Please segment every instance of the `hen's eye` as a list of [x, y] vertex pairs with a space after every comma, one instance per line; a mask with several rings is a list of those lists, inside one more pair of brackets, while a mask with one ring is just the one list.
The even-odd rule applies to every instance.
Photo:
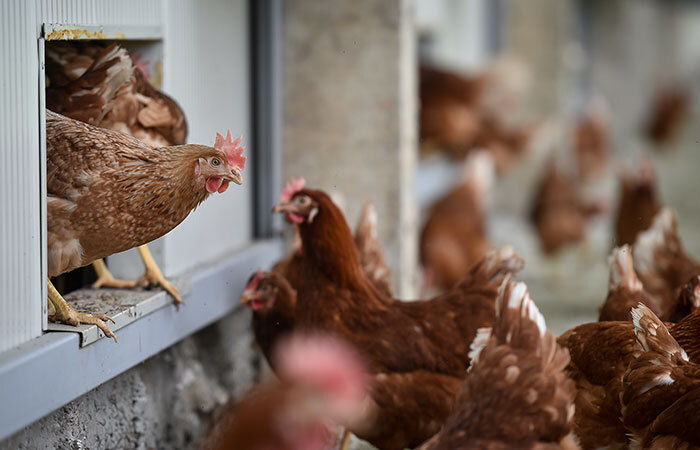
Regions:
[[218, 158], [214, 157], [211, 161], [211, 165], [215, 167], [219, 166], [221, 163], [221, 162]]
[[305, 196], [300, 196], [295, 199], [295, 203], [300, 204], [298, 205], [303, 205], [307, 203], [309, 199]]

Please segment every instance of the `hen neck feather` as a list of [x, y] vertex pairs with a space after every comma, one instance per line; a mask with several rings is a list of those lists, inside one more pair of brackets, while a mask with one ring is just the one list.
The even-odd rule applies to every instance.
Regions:
[[301, 232], [304, 264], [313, 272], [320, 273], [340, 287], [363, 291], [372, 296], [381, 295], [372, 285], [364, 274], [357, 249], [350, 229], [346, 222], [342, 213], [327, 195], [317, 191], [313, 197], [318, 204], [319, 212], [311, 223], [306, 223], [299, 227]]
[[174, 205], [176, 215], [187, 215], [208, 197], [209, 193], [204, 188], [204, 181], [196, 178], [195, 171], [199, 156], [207, 147], [196, 145], [181, 145], [161, 148], [145, 148], [137, 153], [124, 153], [119, 156], [126, 162], [121, 165], [117, 174], [117, 185], [126, 190], [134, 192], [134, 200], [138, 207], [151, 208], [161, 204]]

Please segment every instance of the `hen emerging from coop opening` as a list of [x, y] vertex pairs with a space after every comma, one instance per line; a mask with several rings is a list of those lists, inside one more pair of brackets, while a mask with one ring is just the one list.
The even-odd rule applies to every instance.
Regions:
[[[183, 111], [174, 100], [152, 87], [138, 63], [125, 49], [115, 44], [106, 45], [90, 43], [58, 43], [46, 47], [47, 149], [48, 276], [55, 276], [92, 263], [98, 277], [93, 287], [129, 288], [138, 285], [160, 285], [179, 303], [181, 299], [176, 287], [164, 277], [145, 244], [167, 233], [184, 220], [192, 210], [212, 193], [223, 193], [231, 182], [241, 184], [245, 159], [239, 138], [234, 141], [230, 132], [225, 136], [218, 134], [214, 146], [184, 144], [188, 131]], [[137, 246], [147, 273], [137, 281], [116, 280], [108, 270], [102, 258]], [[96, 324], [109, 336], [115, 337], [103, 321], [107, 316], [76, 313], [49, 283], [50, 319], [75, 325], [82, 323]]]

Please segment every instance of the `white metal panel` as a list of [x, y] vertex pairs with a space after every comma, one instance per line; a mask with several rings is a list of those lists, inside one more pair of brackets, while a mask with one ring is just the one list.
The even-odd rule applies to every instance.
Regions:
[[481, 68], [485, 63], [488, 52], [487, 37], [487, 0], [417, 0], [416, 5], [416, 19], [418, 31], [431, 35], [430, 58], [434, 63], [461, 70], [475, 70]]
[[40, 335], [42, 330], [42, 249], [40, 158], [39, 127], [39, 75], [36, 19], [36, 3], [22, 0], [7, 0], [0, 3], [0, 21], [2, 25], [0, 32], [0, 74], [0, 189], [0, 330], [0, 351], [9, 349]]
[[39, 23], [81, 24], [88, 25], [160, 25], [162, 18], [162, 0], [38, 0], [39, 6]]
[[[188, 142], [213, 145], [216, 132], [224, 133], [229, 127], [234, 135], [243, 135], [244, 143], [249, 143], [250, 129], [250, 107], [248, 2], [244, 0], [178, 0], [167, 3], [164, 46], [164, 90], [178, 101], [185, 111], [189, 125]], [[166, 275], [178, 275], [202, 263], [242, 247], [251, 241], [252, 233], [252, 170], [248, 165], [243, 173], [244, 185], [231, 185], [226, 193], [212, 195], [180, 225], [163, 238], [164, 248], [163, 270]], [[245, 153], [250, 156], [251, 149], [249, 145]]]

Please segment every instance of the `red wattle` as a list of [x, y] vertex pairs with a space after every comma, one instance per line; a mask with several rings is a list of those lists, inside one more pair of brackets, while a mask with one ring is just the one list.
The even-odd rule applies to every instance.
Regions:
[[218, 190], [219, 193], [223, 193], [224, 192], [228, 189], [229, 185], [230, 182], [228, 180], [224, 180]]

